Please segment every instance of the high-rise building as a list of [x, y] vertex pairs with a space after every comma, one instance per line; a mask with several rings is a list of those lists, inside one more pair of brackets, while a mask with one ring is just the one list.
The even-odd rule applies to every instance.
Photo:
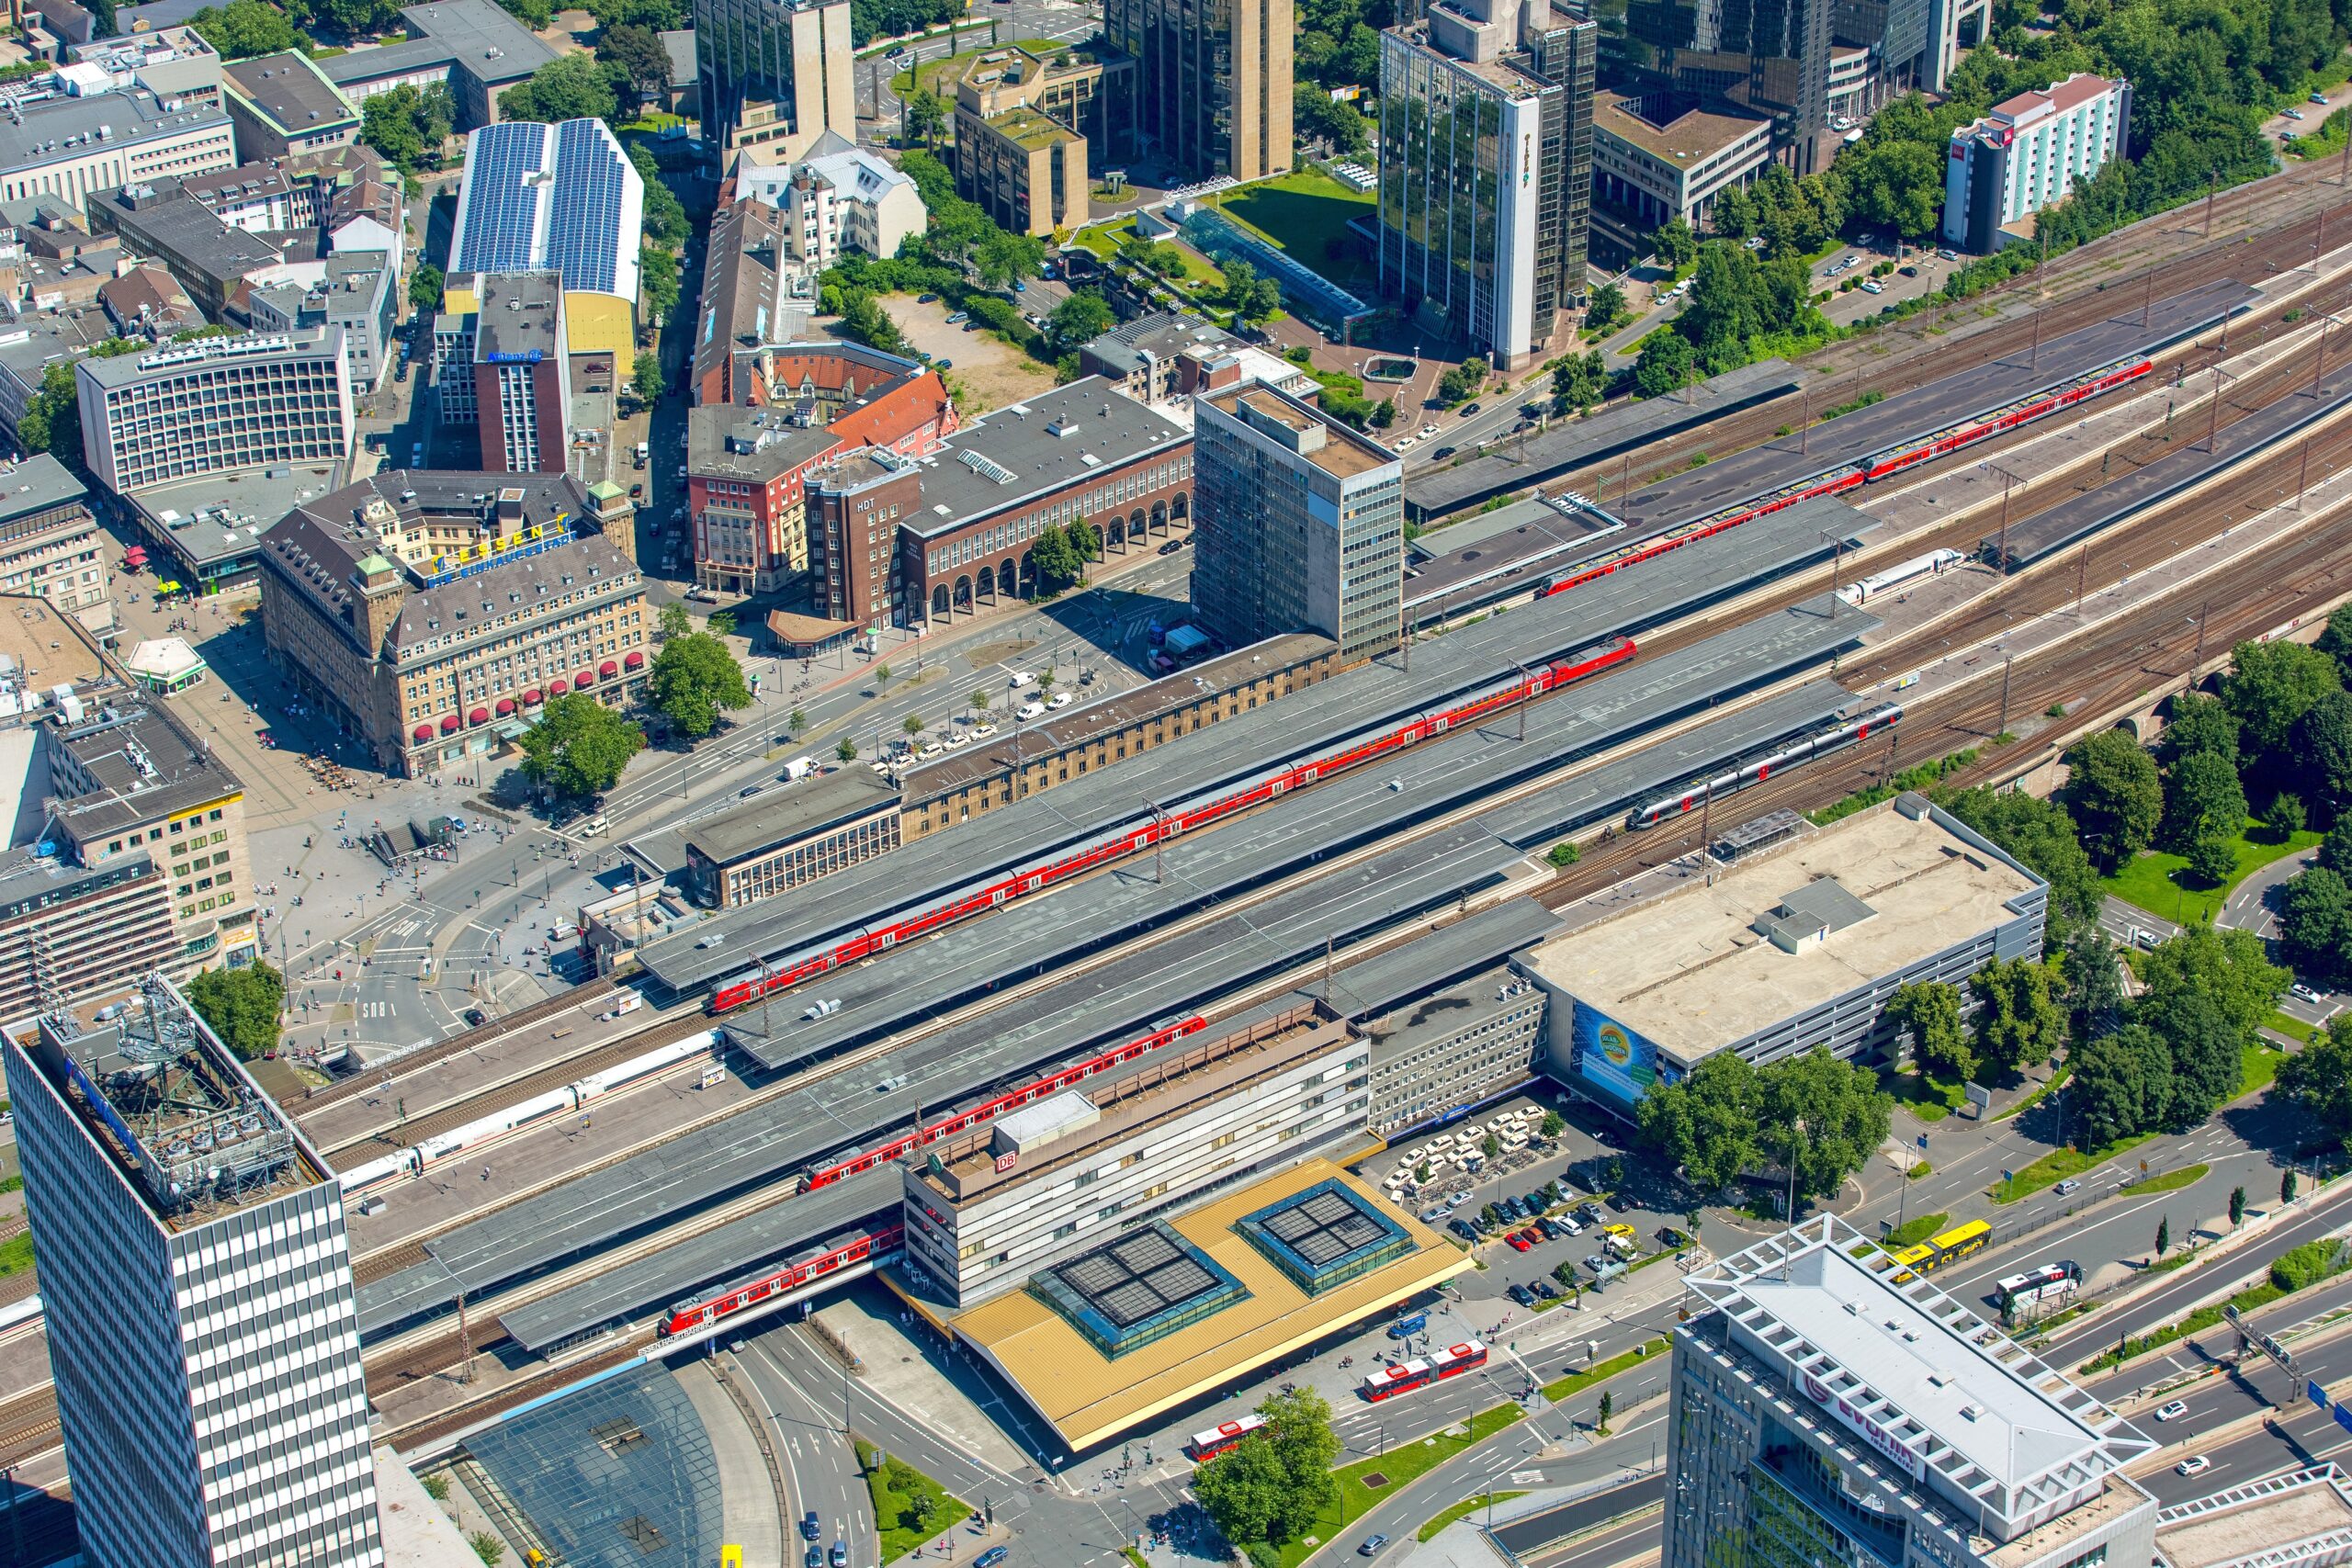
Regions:
[[46, 1315], [49, 1352], [83, 1548], [88, 1562], [156, 1568], [240, 1568], [297, 1562], [319, 1568], [365, 1568], [384, 1562], [342, 1194], [331, 1170], [167, 980], [156, 975], [108, 1007], [44, 1012], [36, 1040], [9, 1039], [5, 1058]]
[[1108, 0], [1104, 27], [1111, 42], [1135, 60], [1133, 125], [1146, 152], [1197, 177], [1223, 175], [1247, 180], [1286, 170], [1294, 162], [1293, 107], [1294, 0]]
[[729, 155], [740, 146], [780, 141], [784, 158], [793, 160], [828, 129], [855, 143], [858, 136], [851, 38], [851, 8], [846, 0], [695, 0], [693, 14], [703, 121]]
[[[635, 351], [633, 313], [639, 292], [645, 183], [603, 120], [576, 119], [555, 125], [504, 121], [471, 132], [451, 243], [442, 318], [436, 324], [436, 382], [454, 362], [442, 356], [458, 336], [469, 336], [481, 302], [469, 287], [475, 275], [550, 270], [560, 274], [569, 342], [575, 353], [610, 355], [628, 364]], [[442, 417], [452, 417], [445, 400]]]
[[1232, 648], [1285, 632], [1313, 629], [1336, 639], [1343, 663], [1365, 660], [1396, 647], [1400, 634], [1403, 548], [1401, 460], [1306, 401], [1265, 385], [1249, 385], [1195, 400], [1195, 517], [1192, 599], [1210, 632]]
[[1613, 17], [1605, 0], [1603, 27], [1619, 34], [1601, 47], [1610, 57], [1611, 85], [1638, 92], [1671, 90], [1713, 108], [1765, 117], [1773, 122], [1775, 154], [1800, 176], [1826, 168], [1838, 145], [1829, 135], [1831, 57], [1838, 0], [1652, 0], [1624, 5]]
[[196, 476], [340, 459], [351, 452], [356, 415], [344, 330], [338, 327], [300, 333], [249, 333], [169, 344], [139, 355], [84, 359], [75, 367], [85, 462], [107, 489], [120, 493]]
[[1583, 296], [1591, 197], [1596, 26], [1589, 20], [1554, 16], [1546, 0], [1462, 0], [1462, 7], [1432, 6], [1423, 20], [1388, 30], [1382, 39], [1378, 268], [1384, 294], [1409, 301], [1504, 368], [1516, 367], [1546, 349], [1565, 309]]
[[1674, 1334], [1663, 1568], [1739, 1562], [1753, 1568], [1806, 1568], [1826, 1562], [1950, 1568], [2077, 1568], [2152, 1561], [2158, 1505], [2124, 1471], [2156, 1446], [2114, 1412], [1916, 1272], [1904, 1271], [1836, 1217], [1821, 1215], [1690, 1277], [1690, 1318]]
[[2128, 136], [2132, 88], [2128, 82], [2078, 73], [2047, 88], [2026, 92], [1995, 107], [1987, 116], [1954, 130], [1950, 139], [1942, 234], [1946, 244], [1984, 254], [2002, 248], [2004, 228], [2064, 198], [2124, 150]]

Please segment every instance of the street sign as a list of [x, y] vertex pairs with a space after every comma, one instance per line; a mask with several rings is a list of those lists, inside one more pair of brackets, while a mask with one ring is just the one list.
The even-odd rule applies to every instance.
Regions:
[[2315, 1407], [2324, 1412], [2332, 1408], [2330, 1400], [2325, 1391], [2316, 1381], [2307, 1381], [2307, 1396]]
[[1928, 1145], [1928, 1138], [1927, 1134], [1923, 1132], [1917, 1135], [1916, 1140], [1917, 1145], [1920, 1150], [1925, 1151]]
[[1989, 1090], [1973, 1082], [1963, 1084], [1963, 1093], [1968, 1103], [1975, 1107], [1980, 1117], [1989, 1108], [1992, 1097]]
[[2352, 1431], [2352, 1408], [2338, 1403], [2333, 1409], [2333, 1415], [2337, 1424], [2348, 1431]]

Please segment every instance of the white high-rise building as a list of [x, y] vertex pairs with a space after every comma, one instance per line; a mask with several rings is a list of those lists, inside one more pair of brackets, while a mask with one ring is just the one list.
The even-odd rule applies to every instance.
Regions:
[[2026, 92], [1995, 107], [1987, 116], [1954, 130], [1949, 143], [1942, 234], [1946, 244], [1983, 254], [2002, 248], [2004, 228], [2065, 197], [2125, 150], [2132, 95], [2129, 82], [2078, 73], [2047, 88]]
[[11, 1039], [5, 1050], [61, 1421], [85, 1561], [137, 1568], [368, 1568], [384, 1562], [341, 1188], [315, 1148], [284, 1118], [168, 981], [158, 975], [109, 1008], [44, 1015], [31, 1049]]

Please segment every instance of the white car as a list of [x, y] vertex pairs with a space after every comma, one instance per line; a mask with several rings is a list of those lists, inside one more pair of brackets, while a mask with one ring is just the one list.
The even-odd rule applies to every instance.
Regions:
[[2324, 994], [2315, 987], [2306, 983], [2297, 982], [2290, 987], [2291, 994], [2301, 999], [2315, 1005], [2323, 1003], [2325, 998]]
[[1045, 705], [1035, 701], [1024, 703], [1017, 711], [1016, 717], [1023, 720], [1033, 719], [1042, 716], [1046, 710]]
[[2210, 1457], [2202, 1455], [2192, 1455], [2180, 1461], [2176, 1467], [2177, 1472], [2184, 1476], [2192, 1476], [2201, 1473], [2211, 1466]]
[[1400, 453], [1409, 449], [1415, 446], [1419, 438], [1408, 434], [1396, 441], [1394, 446], [1394, 450]]
[[1884, 286], [1876, 279], [1867, 279], [1860, 285], [1861, 291], [1873, 295], [1882, 294], [1884, 290]]
[[971, 743], [971, 735], [958, 731], [952, 733], [945, 738], [944, 745], [950, 750], [961, 749]]
[[1420, 428], [1417, 434], [1421, 438], [1432, 437], [1440, 434], [1440, 425], [1430, 422]]
[[992, 722], [983, 721], [972, 727], [970, 733], [974, 739], [984, 739], [996, 733], [997, 728]]
[[1057, 692], [1048, 698], [1046, 704], [1047, 707], [1057, 709], [1069, 705], [1074, 699], [1069, 692]]
[[2161, 1406], [2154, 1412], [2154, 1418], [2160, 1423], [2168, 1422], [2185, 1416], [2188, 1412], [2185, 1402], [2176, 1399]]
[[942, 754], [944, 750], [944, 742], [933, 740], [925, 743], [916, 754], [921, 760], [930, 760]]

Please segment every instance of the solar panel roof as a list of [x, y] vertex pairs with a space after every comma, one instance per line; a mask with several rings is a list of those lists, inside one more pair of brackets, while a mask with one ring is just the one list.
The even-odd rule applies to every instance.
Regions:
[[561, 275], [565, 289], [636, 297], [643, 203], [643, 181], [602, 122], [582, 118], [552, 126], [530, 122], [501, 122], [472, 132], [452, 249], [452, 273], [553, 269]]
[[1222, 1288], [1224, 1283], [1157, 1228], [1136, 1231], [1050, 1270], [1074, 1293], [1115, 1326], [1124, 1329]]

